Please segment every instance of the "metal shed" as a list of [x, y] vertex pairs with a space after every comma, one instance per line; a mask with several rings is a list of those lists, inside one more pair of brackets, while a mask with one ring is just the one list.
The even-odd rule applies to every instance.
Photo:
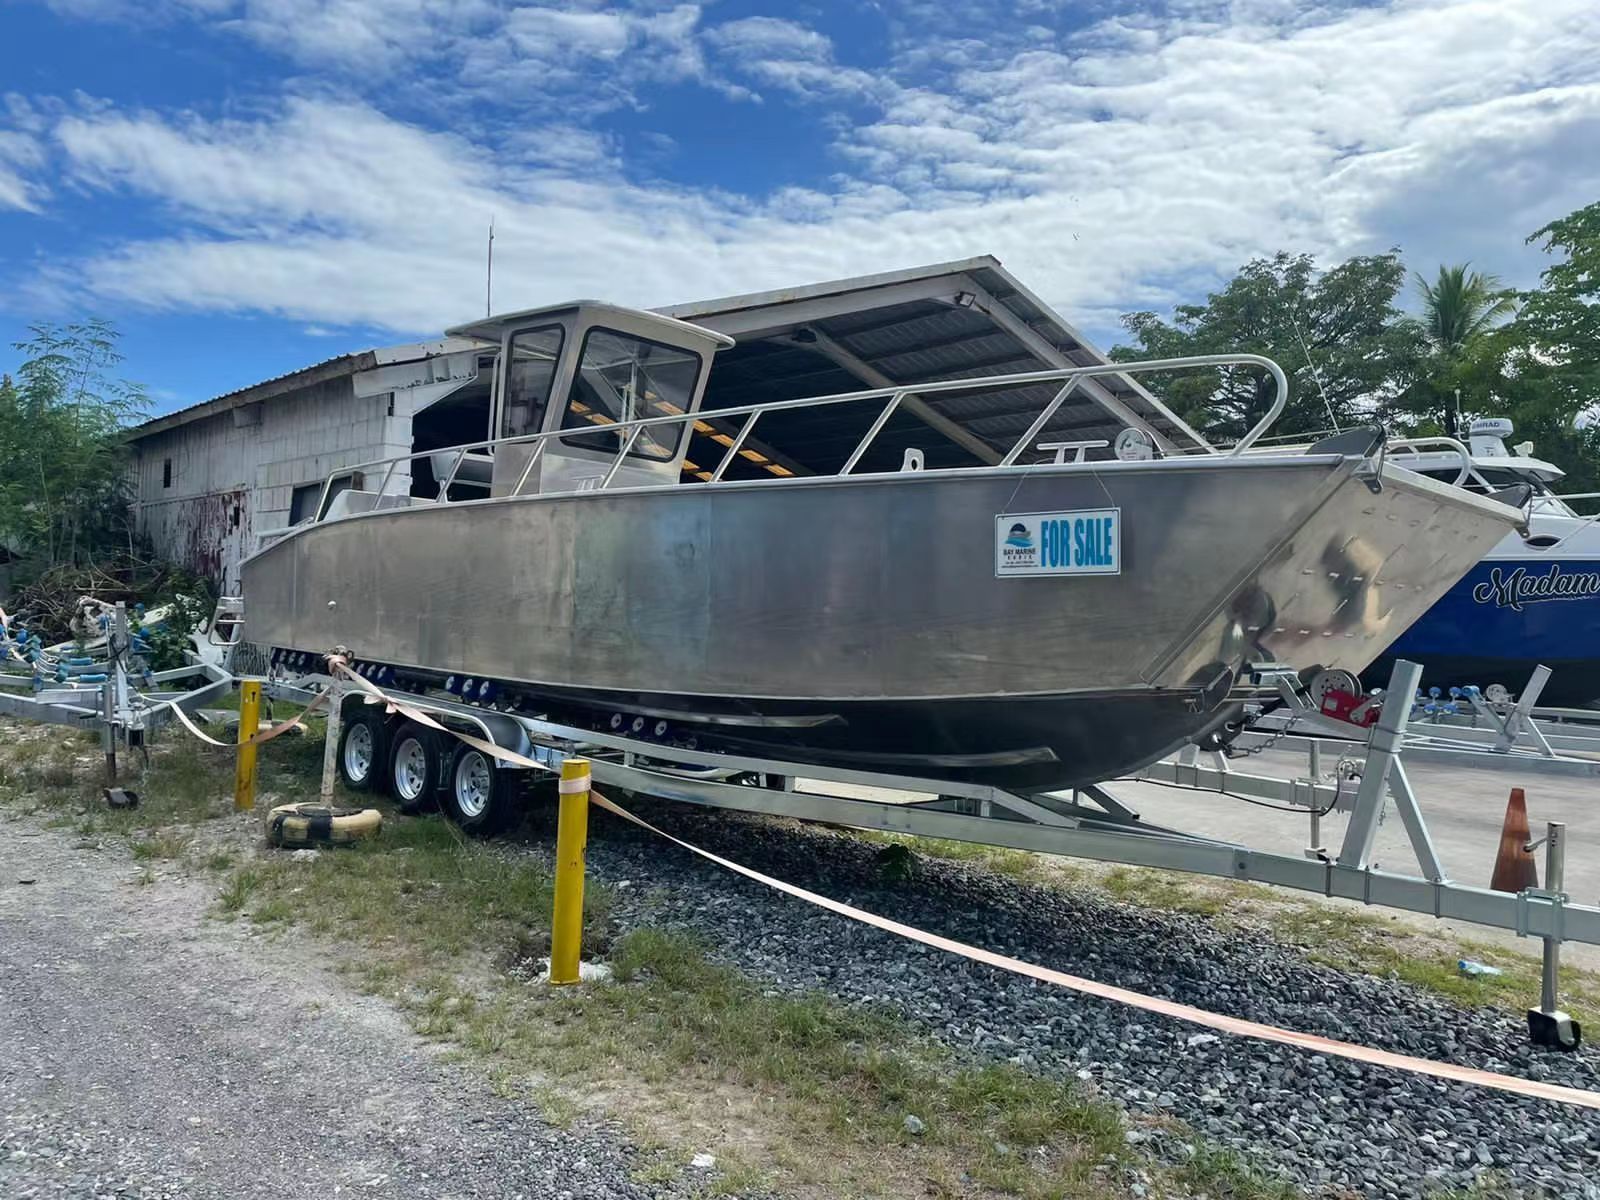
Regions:
[[[1005, 269], [992, 255], [889, 273], [673, 306], [656, 310], [731, 335], [739, 344], [717, 356], [703, 405], [707, 410], [800, 397], [952, 379], [988, 377], [1107, 362], [1106, 357]], [[883, 431], [863, 469], [889, 469], [908, 446], [922, 448], [930, 467], [999, 459], [1055, 394], [1057, 384], [908, 398]], [[1199, 435], [1139, 385], [1119, 375], [1083, 381], [1039, 435], [1042, 440], [1110, 440], [1129, 422], [1146, 425], [1164, 449], [1181, 451], [1204, 447]], [[792, 471], [831, 470], [848, 454], [875, 415], [871, 406], [777, 414], [763, 420], [757, 451]], [[773, 469], [746, 456], [744, 474]], [[727, 430], [698, 431], [722, 442]]]

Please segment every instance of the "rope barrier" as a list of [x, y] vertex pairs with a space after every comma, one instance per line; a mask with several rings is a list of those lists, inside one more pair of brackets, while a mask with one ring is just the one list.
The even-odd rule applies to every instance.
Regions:
[[298, 714], [289, 721], [273, 725], [242, 742], [225, 742], [214, 738], [202, 731], [175, 701], [165, 701], [155, 707], [156, 712], [163, 707], [170, 708], [185, 728], [198, 739], [217, 747], [236, 749], [243, 746], [260, 745], [302, 724], [307, 716], [327, 702], [330, 693], [325, 692], [320, 694]]

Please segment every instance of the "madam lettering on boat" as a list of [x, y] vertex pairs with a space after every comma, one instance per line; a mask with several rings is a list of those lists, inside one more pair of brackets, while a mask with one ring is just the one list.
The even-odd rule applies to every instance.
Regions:
[[1519, 566], [1507, 573], [1497, 566], [1492, 569], [1488, 579], [1475, 585], [1472, 598], [1479, 604], [1493, 603], [1497, 607], [1521, 611], [1523, 603], [1550, 600], [1582, 599], [1600, 595], [1600, 572], [1564, 573], [1559, 564], [1552, 564], [1544, 575], [1530, 575], [1527, 568]]

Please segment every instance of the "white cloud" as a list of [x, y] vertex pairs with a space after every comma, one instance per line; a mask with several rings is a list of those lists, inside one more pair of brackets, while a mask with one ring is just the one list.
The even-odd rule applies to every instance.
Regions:
[[0, 129], [0, 209], [14, 209], [37, 213], [46, 194], [46, 188], [32, 176], [43, 164], [44, 156], [38, 141], [28, 133], [20, 130]]
[[722, 23], [709, 32], [710, 40], [718, 47], [741, 58], [764, 58], [769, 57], [802, 58], [819, 61], [831, 58], [833, 50], [831, 40], [822, 34], [787, 19], [760, 16], [738, 19]]
[[[115, 203], [146, 197], [175, 214], [171, 236], [133, 241], [66, 266], [54, 282], [123, 303], [276, 313], [307, 322], [429, 332], [479, 310], [483, 228], [495, 214], [497, 302], [506, 308], [589, 293], [649, 305], [993, 251], [1081, 323], [1104, 328], [1123, 307], [1159, 307], [1194, 295], [1253, 255], [1286, 248], [1336, 256], [1406, 243], [1417, 266], [1468, 258], [1514, 277], [1531, 275], [1523, 234], [1598, 194], [1600, 162], [1600, 10], [1589, 0], [1396, 0], [1388, 6], [1309, 11], [1273, 1], [1169, 5], [1163, 15], [1119, 13], [1065, 37], [1036, 27], [990, 41], [917, 35], [917, 16], [896, 10], [897, 58], [871, 73], [839, 63], [829, 39], [789, 19], [749, 18], [707, 27], [699, 7], [527, 8], [492, 14], [469, 0], [273, 0], [276, 21], [309, 4], [327, 17], [373, 4], [432, 29], [502, 28], [515, 36], [469, 38], [462, 69], [478, 87], [566, 87], [559, 120], [510, 140], [431, 131], [396, 120], [371, 103], [295, 98], [245, 120], [90, 109], [56, 118], [52, 138], [65, 181]], [[836, 108], [840, 174], [825, 187], [778, 186], [764, 197], [638, 181], [615, 142], [586, 123], [595, 107], [647, 100], [650, 82], [715, 79], [723, 71]], [[269, 0], [238, 0], [243, 11], [265, 21]], [[769, 146], [749, 146], [780, 169], [784, 156]], [[1051, 19], [1043, 3], [1027, 19]]]
[[748, 75], [760, 82], [803, 97], [857, 96], [866, 97], [893, 91], [893, 86], [885, 77], [836, 63], [831, 39], [791, 20], [762, 16], [727, 21], [709, 30], [706, 39], [720, 53], [730, 70]]

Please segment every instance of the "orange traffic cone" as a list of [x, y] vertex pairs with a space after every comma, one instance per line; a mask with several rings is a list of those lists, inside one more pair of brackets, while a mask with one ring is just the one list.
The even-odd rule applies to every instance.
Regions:
[[1538, 887], [1537, 867], [1533, 856], [1526, 848], [1531, 837], [1523, 788], [1512, 788], [1510, 795], [1490, 886], [1492, 890], [1515, 893], [1525, 889]]

